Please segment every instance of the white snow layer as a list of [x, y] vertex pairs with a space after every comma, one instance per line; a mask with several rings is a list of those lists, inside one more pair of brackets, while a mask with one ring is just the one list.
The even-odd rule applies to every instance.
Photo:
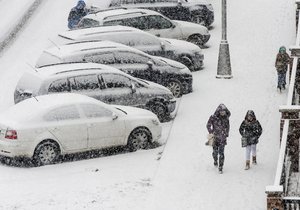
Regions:
[[[293, 1], [275, 0], [232, 0], [227, 2], [228, 10], [228, 38], [230, 49], [233, 78], [229, 80], [216, 79], [218, 51], [221, 35], [221, 1], [212, 1], [215, 11], [215, 22], [210, 32], [212, 36], [203, 52], [205, 56], [205, 67], [203, 71], [194, 72], [194, 92], [181, 98], [176, 119], [172, 122], [164, 124], [163, 142], [169, 137], [166, 145], [155, 149], [71, 162], [35, 168], [25, 168], [0, 165], [0, 209], [57, 209], [138, 210], [142, 209], [157, 210], [197, 210], [201, 209], [216, 210], [259, 210], [266, 209], [265, 185], [273, 184], [279, 149], [279, 123], [280, 117], [278, 106], [286, 103], [286, 91], [280, 94], [276, 90], [276, 73], [273, 62], [280, 45], [290, 46], [295, 44], [295, 9]], [[67, 18], [69, 10], [76, 4], [76, 0], [50, 0], [43, 3], [13, 44], [0, 59], [1, 72], [0, 107], [2, 111], [13, 104], [13, 91], [18, 80], [24, 71], [33, 71], [31, 67], [44, 49], [53, 45], [47, 37], [53, 37], [59, 32], [67, 30]], [[224, 103], [231, 111], [231, 131], [225, 151], [224, 174], [220, 175], [214, 167], [211, 155], [211, 148], [204, 145], [207, 133], [205, 125], [209, 117], [220, 103]], [[253, 109], [264, 130], [258, 145], [258, 164], [247, 171], [244, 170], [245, 152], [241, 147], [238, 129], [248, 109]], [[2, 15], [7, 16], [13, 10], [3, 10]], [[0, 5], [15, 1], [0, 0]]]

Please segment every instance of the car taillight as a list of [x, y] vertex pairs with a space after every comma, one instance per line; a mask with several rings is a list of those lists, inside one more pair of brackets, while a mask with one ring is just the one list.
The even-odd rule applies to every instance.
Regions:
[[6, 132], [5, 137], [7, 139], [17, 139], [17, 131], [15, 130], [9, 130], [9, 128]]

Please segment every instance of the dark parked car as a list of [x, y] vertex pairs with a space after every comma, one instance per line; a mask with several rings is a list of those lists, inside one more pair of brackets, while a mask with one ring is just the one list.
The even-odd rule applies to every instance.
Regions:
[[214, 10], [211, 4], [204, 0], [181, 0], [183, 1], [177, 0], [112, 0], [110, 6], [112, 7], [116, 6], [120, 6], [128, 8], [137, 8], [150, 9], [158, 12], [173, 20], [179, 20], [193, 22], [201, 24], [205, 26], [210, 26], [214, 21]]
[[72, 30], [60, 33], [59, 32], [59, 37], [55, 41], [60, 44], [65, 44], [71, 41], [96, 40], [107, 40], [119, 43], [135, 48], [151, 55], [159, 56], [174, 60], [182, 63], [188, 67], [192, 71], [196, 71], [202, 69], [204, 61], [204, 56], [201, 49], [196, 45], [186, 41], [174, 39], [159, 38], [151, 34], [135, 28], [124, 26], [106, 26], [104, 27], [96, 27], [77, 30]]
[[86, 95], [109, 104], [133, 106], [150, 110], [157, 115], [160, 120], [168, 119], [170, 114], [175, 110], [176, 102], [175, 98], [167, 88], [152, 82], [135, 78], [117, 69], [104, 65], [92, 63], [67, 63], [65, 64], [57, 64], [41, 67], [36, 69], [37, 72], [27, 73], [23, 74], [18, 83], [14, 93], [14, 101], [17, 103], [31, 97], [56, 93], [76, 93]]
[[182, 64], [175, 61], [160, 57], [152, 56], [133, 48], [121, 44], [108, 41], [83, 41], [81, 42], [76, 42], [51, 48], [44, 51], [37, 62], [37, 66], [40, 66], [58, 63], [73, 62], [90, 62], [104, 64], [111, 66], [131, 75], [135, 77], [148, 80], [166, 86], [172, 92], [175, 97], [180, 97], [183, 93], [188, 93], [192, 91], [192, 75], [189, 69]]

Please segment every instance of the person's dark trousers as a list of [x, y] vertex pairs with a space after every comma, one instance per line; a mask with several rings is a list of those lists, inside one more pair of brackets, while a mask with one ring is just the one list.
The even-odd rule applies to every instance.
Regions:
[[218, 155], [219, 157], [219, 168], [223, 168], [225, 156], [224, 155], [224, 149], [225, 145], [219, 143], [218, 139], [215, 139], [215, 141], [213, 145], [213, 151], [212, 155], [214, 159], [214, 162], [218, 162]]
[[286, 83], [286, 72], [278, 72], [278, 83], [277, 88], [281, 88], [280, 89], [285, 87]]

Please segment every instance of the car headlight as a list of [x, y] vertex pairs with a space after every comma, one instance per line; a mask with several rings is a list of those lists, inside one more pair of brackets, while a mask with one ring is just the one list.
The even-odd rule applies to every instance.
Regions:
[[152, 123], [155, 125], [159, 125], [160, 123], [158, 119], [152, 119]]
[[207, 7], [210, 11], [214, 11], [212, 4], [205, 5], [207, 6]]
[[191, 71], [186, 67], [181, 69], [180, 68], [180, 73], [187, 74], [191, 75]]

